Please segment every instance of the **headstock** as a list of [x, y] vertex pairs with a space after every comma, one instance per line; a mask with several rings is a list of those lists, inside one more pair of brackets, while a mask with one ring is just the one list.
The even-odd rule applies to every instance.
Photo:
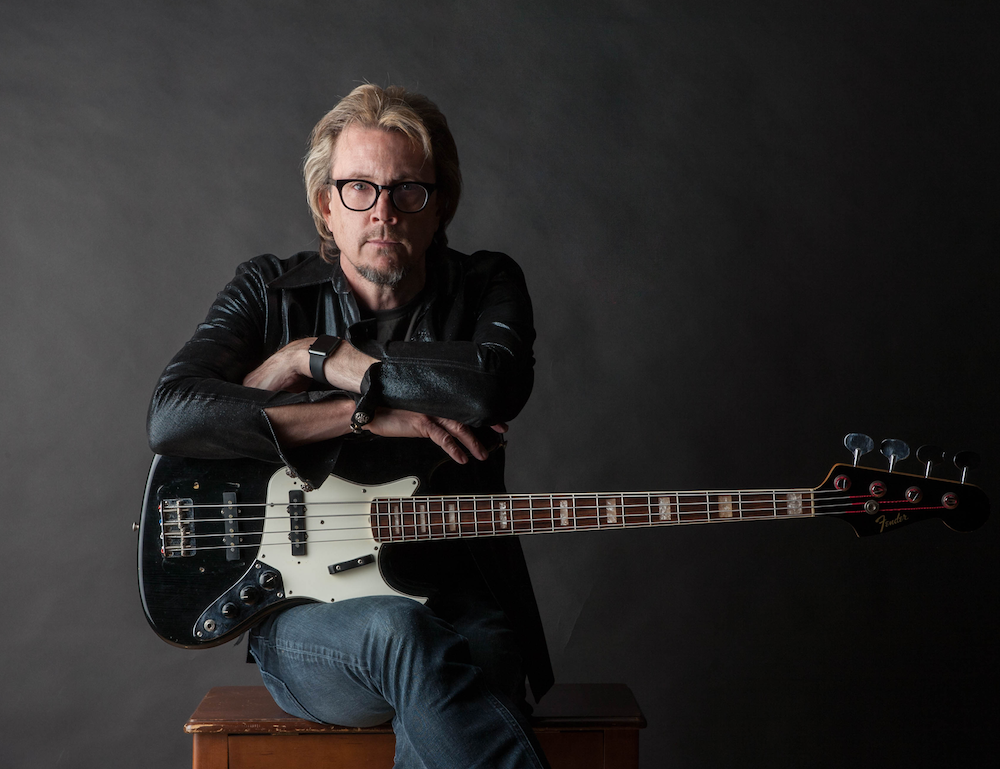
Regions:
[[924, 465], [924, 476], [896, 471], [896, 464], [909, 456], [909, 447], [901, 441], [891, 439], [883, 442], [881, 451], [887, 458], [889, 467], [884, 470], [856, 465], [860, 456], [873, 448], [874, 444], [868, 436], [852, 433], [845, 438], [845, 444], [854, 456], [854, 465], [834, 465], [824, 482], [814, 490], [816, 515], [835, 515], [849, 522], [860, 537], [881, 534], [905, 525], [939, 516], [951, 529], [967, 533], [981, 526], [989, 516], [989, 501], [981, 489], [965, 482], [968, 470], [978, 465], [978, 457], [971, 452], [960, 452], [955, 458], [955, 464], [961, 472], [961, 479], [953, 480], [929, 477], [935, 465], [943, 459], [945, 453], [937, 447], [921, 447], [916, 456]]

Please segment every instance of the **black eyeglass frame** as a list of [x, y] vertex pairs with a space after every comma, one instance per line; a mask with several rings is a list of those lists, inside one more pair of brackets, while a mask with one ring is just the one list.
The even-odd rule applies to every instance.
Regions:
[[[401, 213], [417, 213], [425, 209], [431, 195], [436, 189], [436, 183], [406, 181], [388, 185], [380, 185], [365, 179], [345, 179], [341, 180], [329, 180], [328, 184], [335, 186], [342, 203], [348, 210], [361, 212], [371, 210], [376, 204], [383, 190], [389, 194], [389, 199], [394, 208]], [[376, 190], [376, 194], [371, 205], [363, 209], [352, 208], [344, 202], [342, 191], [343, 187], [352, 182], [359, 182], [370, 185]], [[394, 200], [394, 193], [396, 189], [406, 185], [418, 186], [424, 189], [426, 193], [425, 201], [421, 207], [413, 211], [407, 211], [399, 207]]]

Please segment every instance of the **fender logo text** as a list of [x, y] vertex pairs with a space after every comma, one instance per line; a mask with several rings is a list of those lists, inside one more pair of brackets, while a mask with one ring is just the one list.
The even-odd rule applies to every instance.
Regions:
[[908, 517], [904, 513], [900, 512], [892, 519], [888, 519], [884, 514], [879, 516], [876, 521], [880, 526], [880, 533], [884, 532], [886, 528], [894, 526], [908, 521]]

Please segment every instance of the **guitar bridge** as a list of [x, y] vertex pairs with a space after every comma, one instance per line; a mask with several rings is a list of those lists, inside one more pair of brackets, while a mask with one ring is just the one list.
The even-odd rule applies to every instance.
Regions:
[[196, 548], [193, 530], [194, 519], [193, 504], [192, 498], [175, 498], [163, 500], [160, 505], [161, 553], [164, 558], [190, 557], [196, 554]]

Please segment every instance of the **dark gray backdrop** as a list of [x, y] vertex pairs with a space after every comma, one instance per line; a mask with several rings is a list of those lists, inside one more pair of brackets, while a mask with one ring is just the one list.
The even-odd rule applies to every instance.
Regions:
[[[6, 2], [0, 3], [0, 298], [3, 325], [3, 682], [0, 764], [6, 767], [184, 767], [191, 747], [181, 725], [209, 685], [257, 682], [239, 647], [187, 653], [158, 641], [142, 618], [135, 585], [133, 533], [148, 462], [143, 420], [153, 382], [240, 261], [265, 250], [286, 255], [315, 243], [297, 172], [309, 128], [338, 98], [362, 80], [405, 85], [428, 93], [448, 115], [461, 151], [467, 193], [451, 230], [453, 246], [507, 250], [523, 264], [538, 309], [537, 384], [533, 400], [511, 429], [509, 487], [516, 491], [736, 488], [817, 485], [832, 463], [848, 458], [838, 442], [850, 430], [981, 451], [985, 461], [974, 478], [997, 500], [999, 461], [996, 395], [997, 285], [996, 30], [990, 2], [441, 2]], [[651, 723], [642, 738], [642, 767], [983, 765], [997, 750], [997, 524], [960, 536], [934, 521], [865, 541], [837, 521], [809, 521], [556, 537], [525, 542], [560, 681], [624, 681], [633, 688]]]

